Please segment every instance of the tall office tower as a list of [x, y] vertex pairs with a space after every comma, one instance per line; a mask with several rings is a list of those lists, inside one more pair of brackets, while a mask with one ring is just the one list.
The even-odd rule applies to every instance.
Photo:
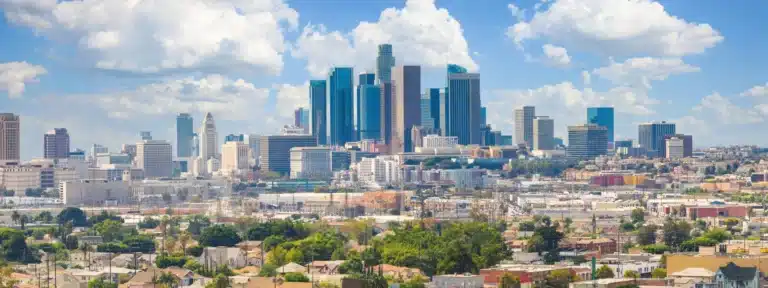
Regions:
[[249, 148], [249, 153], [250, 157], [253, 162], [250, 162], [257, 167], [259, 163], [260, 152], [260, 148], [261, 136], [256, 134], [249, 134], [244, 138], [244, 142]]
[[295, 147], [290, 150], [290, 179], [309, 179], [326, 180], [330, 179], [333, 175], [331, 157], [331, 150], [327, 147]]
[[310, 92], [311, 128], [312, 135], [317, 139], [318, 145], [326, 145], [327, 143], [327, 84], [326, 80], [310, 80]]
[[592, 124], [583, 124], [585, 125], [571, 126], [568, 127], [568, 139], [567, 158], [571, 160], [589, 160], [601, 155], [605, 155], [607, 152], [607, 128], [605, 127]]
[[388, 150], [392, 144], [392, 140], [393, 114], [393, 102], [395, 98], [394, 95], [394, 87], [391, 82], [384, 82], [379, 85], [380, 89], [380, 99], [381, 105], [380, 116], [380, 128], [381, 140], [387, 146]]
[[329, 79], [330, 121], [331, 140], [330, 144], [335, 145], [342, 146], [346, 143], [354, 140], [354, 132], [353, 113], [354, 109], [353, 100], [353, 69], [348, 67], [336, 67], [330, 74]]
[[363, 86], [368, 85], [374, 85], [376, 81], [375, 74], [371, 73], [362, 73], [358, 75], [358, 84], [356, 87], [356, 98], [355, 102], [356, 104], [355, 117], [356, 121], [355, 124], [356, 132], [355, 136], [357, 141], [364, 138], [361, 138], [362, 128], [362, 119], [361, 119], [363, 111], [361, 105], [361, 98]]
[[674, 135], [676, 130], [675, 124], [663, 121], [661, 122], [644, 123], [639, 125], [638, 130], [638, 138], [640, 146], [646, 149], [649, 157], [663, 157], [666, 155], [665, 142], [665, 137]]
[[200, 136], [196, 133], [194, 133], [192, 137], [191, 149], [191, 153], [190, 157], [194, 158], [195, 157], [200, 157]]
[[248, 169], [249, 165], [249, 146], [241, 141], [230, 141], [222, 145], [222, 151], [221, 170], [229, 172], [235, 172]]
[[523, 106], [523, 107], [515, 109], [515, 133], [514, 137], [518, 144], [525, 144], [529, 149], [532, 147], [533, 129], [533, 121], [535, 117], [535, 107], [531, 106]]
[[679, 159], [684, 158], [684, 142], [683, 138], [679, 138], [675, 136], [665, 138], [665, 149], [666, 153], [665, 158], [670, 159]]
[[411, 128], [421, 125], [421, 71], [420, 66], [397, 66], [392, 72], [392, 84], [394, 88], [393, 111], [393, 124], [391, 153], [408, 152], [412, 152]]
[[440, 106], [441, 101], [444, 97], [444, 92], [439, 88], [428, 88], [427, 94], [429, 98], [430, 104], [430, 117], [433, 121], [432, 128], [435, 129], [440, 129], [441, 125], [441, 112], [442, 110], [444, 114], [444, 109], [441, 110], [441, 105]]
[[231, 142], [244, 142], [245, 135], [243, 134], [228, 134], [224, 139], [224, 143]]
[[66, 128], [55, 128], [47, 132], [44, 136], [44, 158], [49, 159], [64, 159], [68, 158], [69, 154], [70, 146], [70, 138], [68, 132]]
[[384, 83], [391, 81], [391, 71], [395, 64], [395, 59], [393, 55], [393, 50], [391, 44], [381, 44], [378, 46], [377, 67], [376, 76], [379, 84]]
[[140, 131], [140, 136], [141, 140], [152, 140], [151, 131]]
[[262, 136], [260, 146], [261, 164], [261, 171], [271, 171], [285, 175], [290, 172], [290, 149], [296, 147], [311, 147], [318, 146], [315, 137], [308, 135], [274, 135], [270, 136]]
[[360, 102], [360, 122], [359, 126], [360, 136], [360, 140], [381, 140], [381, 117], [382, 107], [380, 86], [368, 84], [359, 88], [360, 92], [359, 100]]
[[440, 127], [443, 135], [448, 136], [457, 136], [461, 145], [476, 144], [482, 144], [481, 120], [480, 74], [475, 73], [468, 73], [466, 69], [458, 65], [450, 64], [447, 68], [447, 86], [444, 99], [440, 104], [445, 107], [440, 116], [445, 125]]
[[301, 107], [297, 108], [294, 112], [294, 126], [298, 127], [303, 129], [303, 133], [305, 134], [309, 134], [309, 127], [310, 129], [309, 118], [310, 120], [309, 113], [310, 113], [308, 109]]
[[95, 160], [97, 155], [99, 154], [108, 153], [108, 147], [98, 144], [93, 144], [91, 148], [90, 155], [91, 159]]
[[487, 123], [487, 108], [483, 106], [480, 111], [481, 117], [481, 127], [486, 127]]
[[20, 116], [10, 113], [0, 113], [0, 161], [6, 160], [7, 161], [20, 161]]
[[[691, 157], [693, 152], [692, 137], [691, 135], [678, 134], [674, 134], [676, 135], [665, 136], [665, 140], [667, 140], [671, 138], [676, 138], [681, 141], [680, 144], [682, 145], [681, 148], [682, 153], [680, 158]], [[665, 155], [669, 155], [669, 151], [667, 151]], [[669, 156], [666, 157], [669, 158]]]
[[192, 151], [192, 143], [194, 135], [193, 123], [193, 119], [190, 114], [186, 113], [181, 113], [177, 115], [176, 122], [176, 136], [177, 157], [181, 158], [185, 158], [193, 156]]
[[430, 129], [434, 129], [434, 121], [431, 115], [431, 103], [430, 94], [426, 93], [421, 96], [420, 104], [421, 112], [420, 117], [421, 115], [421, 121], [420, 126]]
[[218, 158], [218, 136], [214, 120], [211, 112], [207, 113], [198, 133], [200, 142], [199, 147], [200, 156], [204, 162], [211, 158]]
[[589, 107], [587, 110], [587, 123], [602, 126], [607, 128], [608, 142], [613, 144], [614, 140], [614, 107]]
[[136, 144], [137, 148], [136, 163], [137, 168], [143, 169], [145, 178], [155, 178], [172, 177], [173, 173], [172, 149], [171, 144], [166, 141], [160, 140], [143, 140]]
[[537, 116], [534, 120], [533, 127], [533, 150], [554, 150], [555, 147], [554, 142], [554, 119], [550, 118], [546, 116]]

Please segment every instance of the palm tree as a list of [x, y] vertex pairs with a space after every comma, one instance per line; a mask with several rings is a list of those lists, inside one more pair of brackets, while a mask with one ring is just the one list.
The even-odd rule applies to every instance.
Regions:
[[25, 230], [25, 226], [29, 221], [29, 217], [26, 215], [21, 215], [21, 216], [18, 221], [19, 221], [20, 226], [22, 231]]
[[179, 279], [174, 275], [168, 272], [163, 272], [165, 273], [160, 274], [160, 276], [154, 279], [153, 278], [153, 283], [163, 285], [167, 287], [177, 287], [179, 283]]
[[166, 239], [164, 239], [164, 244], [169, 252], [169, 253], [173, 253], [176, 247], [176, 239], [175, 239], [171, 236]]
[[186, 249], [187, 245], [191, 239], [191, 235], [190, 233], [186, 231], [182, 231], [178, 237], [179, 244], [181, 245], [182, 251], [184, 254], [185, 257], [186, 255]]
[[167, 236], [167, 232], [169, 223], [169, 219], [167, 216], [163, 216], [160, 221], [159, 227], [163, 235], [163, 244], [162, 251], [164, 254], [165, 250], [165, 240]]
[[21, 215], [17, 212], [19, 211], [13, 211], [11, 216], [12, 220], [14, 223], [18, 223], [20, 219]]

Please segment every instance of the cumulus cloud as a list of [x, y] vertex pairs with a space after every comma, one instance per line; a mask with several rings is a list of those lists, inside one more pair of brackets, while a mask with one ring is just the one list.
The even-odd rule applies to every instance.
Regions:
[[260, 114], [269, 96], [269, 89], [259, 88], [248, 82], [241, 79], [233, 80], [221, 75], [214, 74], [198, 79], [191, 77], [141, 86], [134, 90], [98, 95], [91, 97], [81, 97], [90, 100], [96, 98], [96, 104], [109, 113], [111, 118], [134, 118], [149, 115], [170, 115], [185, 112], [202, 114], [208, 112], [213, 113], [218, 119], [235, 120], [254, 120], [254, 115]]
[[764, 84], [766, 85], [757, 85], [745, 91], [740, 94], [741, 96], [756, 97], [764, 97], [768, 96], [768, 82]]
[[140, 73], [156, 73], [192, 69], [207, 69], [217, 71], [233, 69], [254, 69], [264, 73], [278, 74], [283, 66], [283, 53], [286, 48], [283, 33], [285, 29], [294, 29], [298, 24], [298, 13], [289, 7], [281, 0], [225, 0], [217, 1], [195, 0], [157, 1], [96, 0], [76, 1], [36, 0], [0, 0], [0, 5], [10, 22], [35, 28], [42, 34], [57, 39], [73, 39], [78, 43], [82, 56], [99, 68]]
[[7, 92], [10, 98], [16, 98], [21, 96], [25, 88], [27, 83], [38, 81], [38, 77], [47, 73], [47, 71], [44, 67], [37, 65], [33, 65], [26, 62], [10, 62], [8, 63], [0, 63], [0, 90]]
[[296, 85], [287, 84], [273, 85], [273, 89], [276, 95], [276, 110], [278, 115], [282, 117], [292, 117], [294, 110], [300, 107], [309, 108], [309, 83], [305, 82], [304, 84]]
[[574, 48], [604, 55], [629, 56], [642, 55], [677, 57], [701, 53], [724, 40], [723, 36], [708, 24], [691, 22], [669, 14], [660, 3], [650, 0], [617, 1], [613, 0], [556, 0], [535, 13], [528, 21], [520, 21], [507, 29], [506, 35], [520, 46], [526, 41], [539, 38], [545, 38], [553, 42], [561, 44], [570, 49]]
[[723, 124], [745, 124], [762, 122], [764, 119], [756, 109], [741, 107], [735, 104], [729, 99], [720, 95], [720, 94], [716, 92], [702, 98], [701, 102], [693, 108], [693, 111], [700, 115], [707, 116], [713, 116], [719, 122]]
[[651, 81], [655, 81], [666, 80], [670, 75], [698, 72], [701, 68], [684, 63], [680, 58], [664, 58], [643, 57], [639, 58], [631, 58], [619, 63], [612, 60], [610, 65], [592, 70], [593, 74], [619, 85], [624, 84], [633, 85], [651, 88]]
[[434, 0], [407, 0], [404, 8], [388, 8], [381, 12], [377, 22], [362, 22], [350, 32], [328, 31], [321, 25], [307, 25], [292, 49], [292, 56], [307, 60], [306, 68], [313, 77], [324, 77], [331, 66], [353, 66], [359, 69], [370, 71], [374, 68], [378, 45], [384, 43], [392, 44], [397, 64], [416, 64], [433, 67], [442, 67], [449, 63], [459, 64], [473, 71], [478, 69], [476, 62], [471, 58], [468, 44], [464, 36], [461, 24], [445, 9], [436, 7]]
[[586, 86], [590, 86], [591, 84], [591, 74], [587, 71], [585, 70], [581, 72], [582, 80], [584, 85]]
[[547, 59], [547, 62], [553, 65], [563, 67], [567, 66], [571, 63], [571, 59], [566, 49], [565, 48], [549, 44], [542, 45], [543, 52]]

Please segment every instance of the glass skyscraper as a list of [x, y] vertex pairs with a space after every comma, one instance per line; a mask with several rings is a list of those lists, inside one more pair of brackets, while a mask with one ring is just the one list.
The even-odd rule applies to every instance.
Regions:
[[441, 123], [441, 116], [440, 110], [441, 112], [440, 105], [442, 96], [443, 96], [440, 88], [429, 88], [428, 93], [430, 104], [430, 117], [433, 121], [433, 128], [438, 130], [441, 126], [440, 121]]
[[391, 71], [395, 64], [395, 59], [393, 55], [393, 49], [391, 44], [381, 44], [378, 46], [377, 67], [376, 76], [379, 83], [385, 83], [391, 81]]
[[467, 73], [466, 68], [453, 64], [449, 64], [447, 68], [447, 85], [445, 103], [439, 103], [445, 106], [445, 127], [440, 127], [444, 135], [458, 137], [458, 141], [460, 145], [478, 144], [482, 144], [481, 130], [480, 75], [476, 73]]
[[587, 110], [587, 123], [602, 126], [607, 128], [607, 140], [610, 144], [614, 142], [614, 108], [610, 107], [589, 107]]
[[193, 122], [193, 118], [187, 113], [181, 113], [177, 115], [176, 124], [177, 141], [176, 145], [177, 149], [177, 157], [181, 158], [192, 157], [192, 144], [194, 135]]
[[354, 132], [353, 113], [354, 109], [353, 100], [353, 88], [354, 84], [353, 75], [353, 68], [349, 67], [335, 67], [331, 73], [329, 79], [330, 124], [331, 139], [330, 144], [341, 146], [354, 140]]
[[367, 139], [381, 140], [382, 137], [380, 132], [381, 126], [381, 113], [382, 111], [380, 87], [377, 85], [367, 84], [359, 87], [359, 98], [360, 115], [359, 122], [360, 140]]
[[371, 85], [375, 84], [375, 78], [376, 80], [375, 74], [371, 73], [364, 73], [357, 75], [359, 76], [358, 80], [358, 84], [356, 88], [356, 136], [358, 140], [363, 139], [361, 133], [363, 129], [361, 120], [362, 114], [364, 111], [361, 106], [362, 86], [367, 85]]
[[424, 128], [430, 129], [434, 128], [434, 122], [431, 116], [431, 101], [429, 93], [422, 95], [421, 100], [421, 122], [420, 126]]
[[566, 151], [568, 160], [588, 160], [607, 153], [607, 127], [590, 124], [584, 124], [586, 125], [572, 126], [568, 126], [568, 146]]
[[676, 127], [674, 123], [660, 122], [644, 123], [639, 125], [638, 130], [638, 139], [640, 146], [646, 149], [649, 157], [665, 157], [666, 153], [665, 139], [669, 136], [672, 136], [676, 134]]
[[310, 93], [311, 129], [312, 134], [316, 139], [317, 145], [326, 145], [327, 143], [327, 84], [326, 80], [311, 80], [309, 92]]

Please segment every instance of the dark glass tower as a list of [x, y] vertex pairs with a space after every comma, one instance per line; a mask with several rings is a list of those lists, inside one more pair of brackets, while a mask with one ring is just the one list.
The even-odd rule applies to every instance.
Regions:
[[177, 137], [177, 157], [181, 158], [192, 157], [192, 143], [194, 135], [193, 122], [193, 118], [189, 114], [185, 113], [180, 113], [177, 117], [176, 121]]
[[460, 145], [478, 144], [482, 144], [481, 129], [480, 75], [476, 73], [467, 73], [466, 69], [458, 65], [450, 64], [447, 68], [447, 85], [445, 103], [439, 103], [445, 106], [445, 127], [441, 127], [445, 136], [457, 136]]
[[375, 84], [375, 74], [371, 73], [363, 73], [359, 75], [358, 84], [356, 88], [356, 136], [358, 140], [363, 139], [361, 134], [363, 129], [362, 124], [362, 114], [365, 112], [361, 105], [362, 90], [364, 85], [371, 85]]
[[614, 142], [614, 108], [610, 107], [589, 107], [587, 110], [587, 123], [602, 126], [607, 128], [607, 140], [610, 144]]
[[309, 92], [310, 93], [311, 115], [310, 119], [312, 127], [311, 132], [315, 137], [318, 145], [327, 145], [327, 96], [326, 94], [327, 84], [325, 80], [311, 80]]
[[353, 113], [354, 109], [353, 100], [353, 69], [348, 67], [336, 67], [331, 73], [329, 79], [330, 120], [331, 140], [330, 144], [341, 146], [348, 142], [353, 141], [354, 132]]

